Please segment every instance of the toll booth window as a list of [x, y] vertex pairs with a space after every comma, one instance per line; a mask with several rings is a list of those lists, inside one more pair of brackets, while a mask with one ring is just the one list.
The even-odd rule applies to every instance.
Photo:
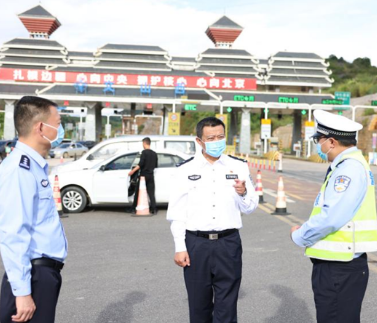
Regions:
[[158, 168], [167, 168], [171, 167], [173, 168], [177, 166], [175, 165], [183, 161], [183, 159], [177, 156], [172, 155], [168, 154], [158, 154]]
[[99, 149], [91, 154], [92, 155], [94, 159], [105, 159], [110, 157], [122, 151], [122, 150], [126, 150], [127, 146], [127, 143], [125, 142], [120, 142], [118, 143], [112, 143], [104, 146]]
[[186, 154], [191, 155], [195, 155], [196, 148], [195, 147], [195, 143], [192, 141], [165, 141], [165, 148], [179, 151]]
[[132, 166], [136, 156], [136, 154], [130, 154], [128, 155], [123, 156], [119, 158], [118, 158], [110, 163], [106, 166], [106, 170], [130, 170]]

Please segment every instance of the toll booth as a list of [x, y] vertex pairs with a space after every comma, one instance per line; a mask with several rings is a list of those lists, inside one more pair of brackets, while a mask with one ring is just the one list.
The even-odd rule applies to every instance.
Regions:
[[298, 142], [294, 144], [293, 147], [293, 151], [295, 151], [296, 155], [296, 157], [300, 157], [301, 155], [302, 147], [301, 142]]
[[271, 137], [270, 139], [269, 137], [268, 143], [269, 151], [278, 151], [279, 149], [279, 138], [277, 137]]

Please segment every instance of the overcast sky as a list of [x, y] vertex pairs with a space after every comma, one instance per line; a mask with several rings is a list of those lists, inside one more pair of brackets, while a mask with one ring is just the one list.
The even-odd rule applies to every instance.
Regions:
[[[171, 55], [182, 56], [195, 56], [213, 45], [205, 34], [207, 27], [225, 14], [234, 21], [244, 27], [244, 31], [234, 44], [234, 48], [245, 49], [258, 58], [267, 58], [279, 51], [312, 52], [324, 57], [334, 54], [351, 62], [358, 57], [370, 57], [373, 65], [377, 65], [377, 0], [252, 0], [160, 0], [156, 1], [146, 0], [45, 0], [40, 3], [52, 14], [58, 18], [62, 25], [50, 38], [59, 42], [70, 50], [86, 50], [93, 51], [107, 43], [157, 45], [168, 51]], [[17, 37], [28, 37], [28, 33], [16, 15], [39, 4], [38, 0], [0, 0], [0, 44]]]

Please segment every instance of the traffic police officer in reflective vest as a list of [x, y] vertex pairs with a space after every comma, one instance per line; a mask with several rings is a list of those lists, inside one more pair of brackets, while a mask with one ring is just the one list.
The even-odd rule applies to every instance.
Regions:
[[222, 155], [226, 147], [225, 138], [225, 124], [220, 120], [213, 117], [202, 119], [197, 125], [197, 142], [203, 149], [194, 157], [178, 165], [175, 177], [176, 182], [172, 189], [167, 215], [167, 219], [171, 222], [171, 229], [175, 243], [175, 263], [184, 268], [184, 276], [188, 295], [190, 319], [191, 323], [207, 322], [226, 323], [237, 322], [237, 301], [241, 281], [242, 261], [242, 248], [239, 231], [242, 226], [241, 213], [249, 214], [254, 211], [258, 204], [258, 197], [253, 186], [247, 162], [231, 156]]
[[50, 149], [58, 145], [64, 137], [64, 132], [55, 103], [39, 97], [23, 97], [16, 105], [14, 113], [14, 120], [19, 139], [13, 152], [0, 166], [0, 249], [5, 271], [1, 286], [0, 301], [0, 323], [22, 322], [41, 323], [53, 323], [55, 318], [55, 310], [61, 285], [61, 277], [60, 272], [67, 254], [67, 243], [64, 231], [55, 206], [51, 184], [48, 180], [48, 165], [44, 158]]
[[344, 117], [319, 110], [313, 113], [317, 123], [317, 130], [313, 138], [317, 146], [317, 150], [320, 157], [331, 162], [325, 180], [317, 197], [309, 220], [300, 227], [296, 226], [291, 229], [292, 240], [299, 246], [305, 247], [305, 255], [309, 257], [313, 263], [312, 284], [317, 315], [317, 322], [324, 323], [334, 322], [341, 323], [359, 323], [362, 303], [367, 286], [369, 275], [366, 252], [377, 251], [377, 230], [375, 188], [373, 175], [361, 152], [356, 146], [356, 134], [358, 130], [362, 129], [362, 125]]

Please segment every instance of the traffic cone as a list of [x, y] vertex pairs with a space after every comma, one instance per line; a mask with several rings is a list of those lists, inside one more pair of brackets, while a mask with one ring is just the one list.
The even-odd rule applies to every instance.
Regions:
[[64, 159], [62, 155], [60, 158], [60, 163], [64, 163]]
[[279, 177], [277, 196], [276, 207], [276, 208], [275, 212], [271, 214], [274, 215], [288, 215], [291, 214], [287, 212], [287, 207], [285, 194], [284, 189], [284, 185], [282, 176]]
[[283, 155], [281, 152], [279, 155], [279, 161], [278, 172], [283, 172], [282, 161]]
[[263, 192], [262, 177], [261, 172], [259, 169], [257, 172], [257, 181], [256, 192], [259, 197], [259, 203], [264, 203], [263, 196]]
[[138, 203], [136, 209], [136, 216], [151, 216], [151, 215], [149, 211], [149, 205], [148, 196], [146, 188], [146, 184], [145, 177], [141, 175], [140, 180], [139, 186]]
[[55, 175], [55, 178], [53, 192], [53, 197], [55, 202], [56, 208], [58, 212], [60, 218], [67, 217], [68, 217], [68, 215], [64, 215], [63, 212], [61, 200], [61, 196], [59, 184], [58, 175]]

